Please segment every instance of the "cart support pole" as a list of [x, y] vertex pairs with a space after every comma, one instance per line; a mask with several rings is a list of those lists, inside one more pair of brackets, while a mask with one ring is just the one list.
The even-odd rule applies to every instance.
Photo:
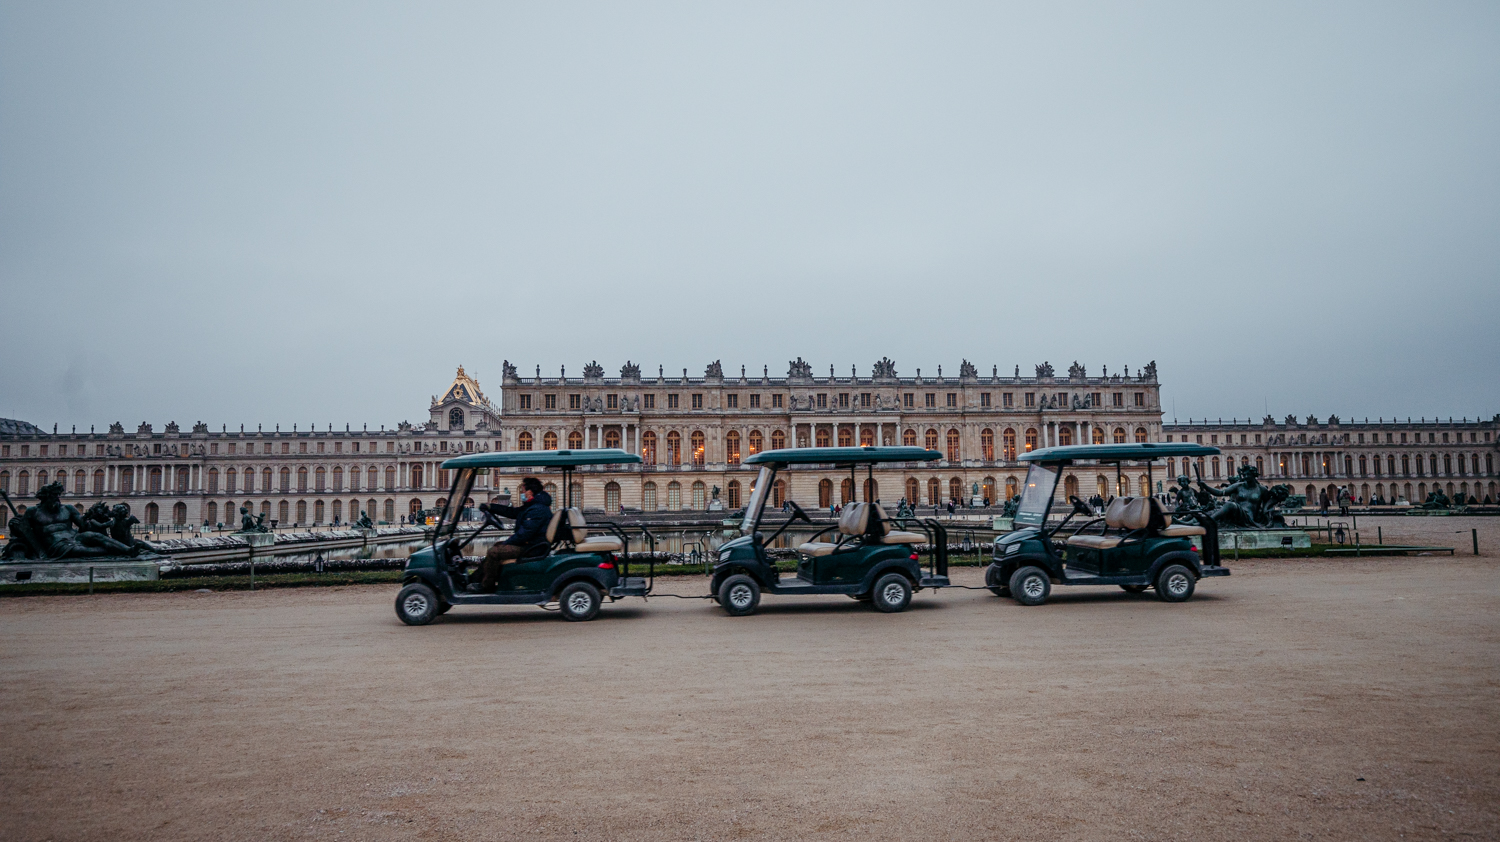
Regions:
[[1479, 555], [1479, 549], [1477, 537], [1477, 528], [1471, 529], [1471, 534], [1473, 542], [1473, 552], [1475, 556]]

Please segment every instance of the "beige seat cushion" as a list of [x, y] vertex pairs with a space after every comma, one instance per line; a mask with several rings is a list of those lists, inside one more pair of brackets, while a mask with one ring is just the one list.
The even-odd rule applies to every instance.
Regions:
[[1206, 535], [1206, 531], [1204, 527], [1185, 524], [1174, 524], [1164, 528], [1158, 533], [1163, 537], [1182, 537], [1202, 535]]
[[832, 554], [837, 547], [835, 543], [817, 542], [810, 542], [801, 544], [797, 548], [798, 552], [806, 555], [815, 556], [826, 556]]
[[564, 510], [558, 510], [553, 513], [549, 521], [545, 531], [545, 537], [548, 543], [554, 543], [562, 537], [561, 528], [565, 514]]
[[841, 534], [855, 536], [865, 534], [869, 523], [871, 505], [865, 503], [851, 502], [844, 507], [839, 519], [838, 530]]
[[612, 536], [590, 536], [585, 541], [576, 543], [575, 548], [581, 552], [601, 552], [618, 553], [623, 551], [623, 543], [619, 538]]
[[888, 533], [881, 538], [879, 543], [886, 544], [919, 544], [924, 543], [928, 540], [927, 536], [921, 533], [906, 531], [895, 530]]
[[1118, 536], [1075, 535], [1069, 537], [1065, 543], [1069, 546], [1073, 546], [1094, 549], [1107, 549], [1119, 546], [1122, 539]]

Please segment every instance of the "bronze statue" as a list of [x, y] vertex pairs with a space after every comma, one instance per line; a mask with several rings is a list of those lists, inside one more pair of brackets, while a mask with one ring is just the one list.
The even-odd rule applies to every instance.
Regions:
[[360, 515], [356, 523], [356, 527], [363, 529], [370, 529], [374, 528], [374, 523], [365, 511], [361, 511]]
[[1014, 518], [1019, 508], [1021, 497], [1018, 495], [1007, 500], [1002, 507], [1002, 517]]
[[1180, 512], [1189, 511], [1199, 508], [1198, 496], [1192, 487], [1191, 480], [1188, 476], [1182, 475], [1177, 477], [1177, 485], [1171, 491], [1175, 498], [1175, 511]]
[[1201, 494], [1213, 498], [1225, 498], [1225, 502], [1212, 512], [1211, 517], [1222, 527], [1257, 528], [1285, 527], [1285, 520], [1278, 510], [1281, 503], [1287, 499], [1291, 486], [1281, 485], [1270, 487], [1260, 484], [1258, 469], [1250, 465], [1243, 465], [1239, 470], [1235, 481], [1221, 489], [1210, 487], [1200, 479], [1198, 483]]
[[1420, 507], [1424, 509], [1446, 509], [1451, 508], [1451, 501], [1440, 488], [1435, 488], [1428, 495], [1424, 502]]
[[113, 521], [109, 505], [101, 501], [94, 504], [84, 513], [82, 531], [92, 532], [106, 535], [110, 535], [110, 527]]
[[118, 503], [109, 512], [110, 517], [109, 534], [112, 539], [121, 543], [135, 547], [143, 552], [150, 552], [151, 548], [148, 543], [133, 538], [131, 531], [131, 526], [140, 522], [138, 518], [134, 517], [131, 513], [128, 504]]
[[105, 534], [84, 530], [84, 517], [74, 507], [62, 505], [61, 498], [66, 488], [60, 483], [51, 483], [40, 488], [37, 492], [39, 503], [22, 514], [11, 507], [16, 516], [11, 518], [9, 540], [3, 555], [4, 559], [22, 558], [38, 560], [62, 560], [75, 558], [132, 557], [140, 554], [143, 550], [134, 544], [122, 543]]
[[238, 532], [243, 533], [262, 533], [270, 531], [264, 524], [265, 514], [252, 516], [246, 506], [239, 507], [239, 513], [241, 517], [241, 526]]

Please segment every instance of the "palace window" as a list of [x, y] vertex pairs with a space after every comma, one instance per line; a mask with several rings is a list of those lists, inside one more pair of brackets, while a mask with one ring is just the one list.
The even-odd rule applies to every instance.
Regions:
[[860, 406], [863, 408], [870, 408], [872, 404], [872, 396], [870, 392], [860, 393], [859, 400]]
[[699, 511], [706, 510], [707, 506], [707, 496], [705, 484], [701, 481], [695, 481], [691, 487], [692, 501], [692, 508]]
[[990, 393], [980, 393], [980, 403], [981, 407], [991, 407], [991, 397]]
[[557, 407], [557, 394], [548, 394], [544, 396], [544, 409], [551, 410], [555, 410]]
[[1123, 428], [1116, 428], [1113, 432], [1113, 443], [1126, 443], [1126, 434]]
[[642, 512], [653, 512], [657, 511], [657, 487], [655, 483], [647, 481], [643, 486], [642, 493]]
[[607, 429], [604, 433], [604, 447], [609, 448], [619, 449], [621, 445], [621, 434], [619, 430], [613, 429]]
[[994, 435], [992, 430], [988, 429], [983, 429], [980, 434], [982, 459], [985, 461], [994, 461]]
[[620, 497], [621, 487], [617, 482], [611, 481], [605, 485], [605, 509], [607, 514], [618, 514], [621, 509]]
[[784, 431], [778, 430], [772, 432], [771, 437], [771, 449], [782, 449], [786, 447], [786, 435]]
[[1073, 444], [1073, 430], [1069, 427], [1059, 425], [1058, 433], [1058, 445], [1063, 446], [1069, 446]]
[[606, 397], [606, 408], [613, 410], [619, 408], [618, 394], [608, 394]]
[[543, 440], [542, 449], [545, 451], [558, 450], [558, 437], [555, 432], [549, 431], [543, 434]]
[[1112, 405], [1115, 407], [1124, 407], [1124, 398], [1123, 393], [1117, 393], [1112, 393]]
[[777, 409], [784, 408], [784, 396], [778, 393], [772, 395], [772, 407]]
[[1035, 450], [1038, 444], [1038, 434], [1036, 428], [1028, 428], [1025, 433], [1024, 440], [1025, 451], [1029, 452]]
[[533, 435], [529, 432], [523, 431], [518, 435], [517, 442], [517, 451], [531, 451], [533, 448]]
[[[653, 431], [646, 431], [642, 437], [642, 457], [645, 464], [652, 465], [656, 464], [657, 458], [657, 434]], [[654, 506], [647, 511], [655, 511]]]
[[666, 440], [667, 446], [667, 464], [671, 466], [677, 466], [681, 464], [682, 455], [681, 448], [681, 436], [677, 431], [672, 431], [667, 434]]
[[581, 409], [581, 394], [571, 394], [568, 396], [569, 402], [569, 410], [577, 410]]
[[676, 481], [669, 482], [667, 493], [667, 506], [669, 511], [678, 511], [682, 509], [681, 488], [680, 483]]
[[342, 466], [336, 466], [332, 472], [332, 490], [336, 492], [343, 492], [343, 482], [344, 474]]
[[646, 394], [643, 398], [643, 408], [649, 410], [654, 410], [656, 407], [655, 394]]
[[753, 430], [749, 433], [748, 442], [749, 453], [753, 455], [762, 451], [763, 447], [763, 438], [762, 433], [758, 430]]
[[[289, 442], [282, 442], [280, 452], [283, 454], [289, 454]], [[160, 445], [157, 445], [158, 450], [159, 449]], [[305, 449], [305, 443], [304, 446]]]
[[838, 393], [838, 408], [847, 408], [850, 406], [848, 393]]
[[387, 491], [394, 490], [397, 486], [397, 472], [395, 466], [388, 466], [385, 470], [385, 487]]
[[915, 430], [908, 428], [902, 432], [902, 446], [913, 447], [917, 446], [917, 436]]
[[741, 504], [741, 483], [737, 480], [731, 480], [726, 484], [727, 507], [731, 510], [735, 510], [739, 508]]
[[680, 408], [680, 395], [673, 393], [675, 394], [668, 394], [667, 399], [668, 409], [676, 409]]
[[1148, 441], [1146, 428], [1137, 428], [1134, 433], [1134, 443], [1145, 443]]
[[829, 430], [820, 426], [816, 432], [815, 437], [816, 447], [827, 447], [831, 446], [831, 436]]
[[691, 395], [691, 409], [696, 410], [701, 410], [703, 407], [703, 394], [699, 393], [695, 393]]
[[1134, 405], [1137, 407], [1146, 407], [1145, 393], [1141, 392], [1136, 392], [1134, 395]]
[[957, 393], [947, 393], [946, 398], [946, 407], [952, 408], [957, 406]]
[[860, 446], [875, 446], [877, 443], [875, 439], [876, 435], [875, 430], [869, 427], [864, 427], [860, 432]]
[[819, 409], [827, 408], [827, 395], [824, 393], [820, 393], [816, 395], [816, 404]]
[[749, 407], [753, 409], [757, 409], [761, 407], [761, 395], [757, 393], [749, 395]]
[[848, 447], [853, 445], [852, 430], [849, 428], [841, 425], [838, 430], [838, 445], [841, 447]]
[[[1017, 457], [1016, 446], [1017, 443], [1015, 430], [1008, 428], [1003, 432], [1003, 458], [1007, 461], [1015, 461]], [[1028, 443], [1028, 450], [1031, 449]]]
[[701, 467], [706, 463], [706, 450], [704, 433], [700, 431], [693, 431], [690, 437], [690, 445], [692, 453], [693, 465]]
[[[579, 431], [575, 430], [570, 432], [568, 436], [568, 447], [572, 450], [583, 449], [583, 434]], [[544, 449], [556, 449], [551, 446]]]
[[914, 393], [904, 393], [902, 397], [902, 404], [904, 408], [909, 409], [914, 408]]
[[935, 451], [939, 450], [939, 438], [936, 429], [928, 429], [924, 435], [924, 445], [925, 449]]
[[1013, 394], [1008, 392], [1002, 394], [1002, 407], [1007, 408], [1013, 407]]
[[1024, 393], [1024, 407], [1035, 407], [1035, 393], [1031, 392]]
[[726, 407], [732, 409], [737, 409], [739, 406], [739, 398], [738, 394], [729, 394], [725, 396], [726, 398]]
[[936, 408], [936, 393], [926, 393], [924, 396], [924, 408]]
[[832, 481], [826, 478], [819, 481], [818, 492], [819, 508], [829, 508], [832, 504]]
[[318, 467], [315, 472], [314, 477], [314, 490], [318, 492], [325, 492], [326, 474], [326, 470], [322, 467]]

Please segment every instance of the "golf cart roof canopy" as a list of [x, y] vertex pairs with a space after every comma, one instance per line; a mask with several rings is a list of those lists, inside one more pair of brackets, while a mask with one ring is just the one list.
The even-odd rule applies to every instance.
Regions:
[[863, 447], [824, 447], [779, 449], [759, 452], [744, 459], [744, 464], [769, 464], [783, 466], [802, 464], [856, 464], [937, 460], [942, 458], [941, 452], [917, 447], [888, 446], [884, 447], [867, 446]]
[[1215, 455], [1222, 452], [1216, 447], [1185, 443], [1119, 443], [1117, 444], [1060, 446], [1023, 453], [1019, 457], [1019, 461], [1029, 462], [1056, 463], [1090, 460], [1107, 462], [1148, 461], [1166, 457]]
[[444, 469], [519, 467], [551, 467], [568, 469], [583, 465], [639, 463], [643, 461], [641, 457], [618, 448], [599, 448], [601, 449], [569, 450], [516, 451], [498, 453], [483, 453], [469, 454], [444, 461], [440, 466]]

